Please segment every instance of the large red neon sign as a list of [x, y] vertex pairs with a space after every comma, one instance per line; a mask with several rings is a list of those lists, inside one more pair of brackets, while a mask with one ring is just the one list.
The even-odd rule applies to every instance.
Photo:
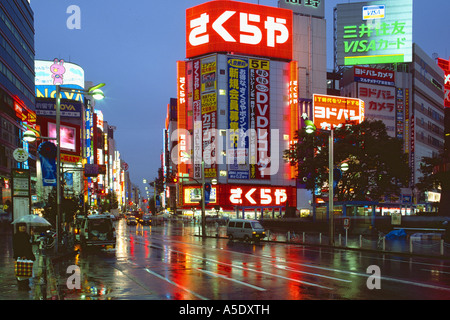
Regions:
[[285, 206], [289, 203], [289, 206], [296, 206], [296, 191], [295, 187], [279, 186], [281, 187], [267, 186], [243, 185], [220, 185], [220, 205], [243, 206]]
[[218, 0], [206, 3], [186, 10], [186, 57], [191, 58], [214, 52], [227, 52], [292, 60], [292, 11], [290, 10], [239, 2]]
[[444, 105], [446, 108], [450, 108], [450, 60], [446, 60], [439, 58], [438, 59], [438, 64], [444, 72], [445, 74], [445, 79], [444, 84], [445, 88]]

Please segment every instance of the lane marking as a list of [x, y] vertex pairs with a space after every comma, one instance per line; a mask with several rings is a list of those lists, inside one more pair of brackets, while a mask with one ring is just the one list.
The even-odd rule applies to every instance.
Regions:
[[202, 300], [209, 300], [209, 299], [205, 297], [178, 284], [169, 279], [168, 278], [161, 275], [148, 269], [149, 268], [145, 268], [143, 269], [152, 275], [153, 275], [177, 287], [178, 288], [183, 290], [197, 297]]
[[198, 268], [197, 270], [201, 272], [203, 272], [212, 276], [220, 278], [234, 282], [238, 283], [242, 285], [247, 286], [260, 291], [268, 291], [264, 288], [263, 288], [249, 284], [250, 283], [243, 282], [233, 278], [227, 276], [202, 269]]

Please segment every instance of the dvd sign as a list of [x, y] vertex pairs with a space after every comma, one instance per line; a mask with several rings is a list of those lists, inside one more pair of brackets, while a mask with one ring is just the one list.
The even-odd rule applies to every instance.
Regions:
[[236, 53], [292, 60], [292, 11], [284, 9], [231, 1], [212, 1], [186, 10], [186, 57], [191, 58], [215, 52], [232, 52]]

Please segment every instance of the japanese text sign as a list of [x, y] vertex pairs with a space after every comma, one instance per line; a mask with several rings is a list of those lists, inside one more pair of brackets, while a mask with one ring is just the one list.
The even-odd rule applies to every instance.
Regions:
[[439, 58], [438, 60], [438, 64], [445, 74], [445, 79], [444, 84], [445, 88], [444, 105], [446, 108], [450, 108], [450, 60], [446, 60]]
[[232, 51], [235, 53], [292, 60], [292, 14], [291, 10], [231, 1], [218, 1], [208, 2], [198, 6], [187, 9], [186, 14], [186, 57], [191, 58], [215, 52], [228, 52]]
[[396, 1], [376, 1], [341, 4], [337, 4], [337, 61], [338, 65], [355, 65], [412, 62], [412, 0], [398, 0]]
[[345, 122], [354, 121], [357, 123], [361, 123], [364, 119], [364, 102], [360, 99], [323, 95], [313, 95], [313, 103], [314, 123], [317, 128], [329, 130], [342, 126]]

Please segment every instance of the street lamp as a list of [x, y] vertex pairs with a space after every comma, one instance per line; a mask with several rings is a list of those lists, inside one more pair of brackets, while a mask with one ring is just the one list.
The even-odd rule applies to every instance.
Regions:
[[332, 129], [330, 130], [317, 129], [312, 120], [305, 120], [305, 131], [308, 135], [318, 131], [328, 134], [329, 138], [329, 206], [330, 232], [330, 245], [334, 245], [334, 192], [333, 188], [334, 182], [334, 139], [334, 133]]
[[98, 84], [98, 85], [91, 87], [87, 90], [60, 87], [60, 85], [56, 85], [56, 135], [57, 157], [56, 162], [57, 166], [56, 170], [57, 186], [57, 203], [56, 226], [57, 240], [55, 246], [55, 251], [58, 252], [58, 247], [60, 242], [61, 234], [60, 224], [61, 214], [61, 208], [60, 171], [60, 118], [61, 100], [60, 93], [63, 92], [75, 93], [79, 93], [87, 95], [91, 95], [94, 99], [99, 100], [103, 99], [104, 95], [100, 88], [106, 85], [103, 83]]

